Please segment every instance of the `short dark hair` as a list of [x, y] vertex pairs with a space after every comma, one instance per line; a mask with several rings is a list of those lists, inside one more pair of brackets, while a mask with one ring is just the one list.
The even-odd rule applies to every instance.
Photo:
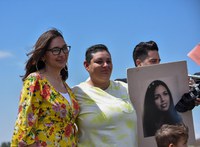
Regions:
[[188, 139], [188, 127], [183, 124], [171, 125], [166, 124], [162, 125], [162, 126], [159, 130], [158, 129], [155, 135], [156, 142], [158, 147], [168, 147], [169, 144], [172, 143], [175, 145], [177, 145], [177, 144], [180, 140], [182, 137], [186, 142]]
[[86, 51], [85, 55], [85, 59], [89, 64], [90, 62], [93, 57], [93, 55], [92, 54], [100, 51], [104, 51], [108, 52], [110, 56], [111, 56], [111, 55], [107, 47], [108, 46], [106, 46], [102, 44], [95, 44], [97, 45], [93, 45], [89, 47]]
[[143, 61], [144, 60], [145, 60], [148, 55], [148, 52], [151, 51], [157, 51], [159, 50], [157, 45], [156, 42], [152, 41], [147, 41], [149, 42], [141, 42], [134, 47], [136, 48], [134, 48], [132, 56], [133, 56], [133, 60], [135, 64], [135, 66], [137, 66], [136, 64], [136, 60], [139, 59]]

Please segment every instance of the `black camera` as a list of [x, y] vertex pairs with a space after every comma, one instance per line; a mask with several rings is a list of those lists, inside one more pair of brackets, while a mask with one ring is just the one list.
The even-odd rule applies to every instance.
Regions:
[[200, 94], [200, 84], [194, 84], [190, 89], [190, 91], [189, 92], [184, 94], [176, 105], [175, 108], [178, 112], [185, 112], [189, 110], [192, 110], [195, 106], [195, 102], [196, 98], [199, 98]]
[[189, 93], [192, 99], [195, 99], [199, 97], [200, 93], [200, 84], [194, 84], [194, 86], [192, 86]]

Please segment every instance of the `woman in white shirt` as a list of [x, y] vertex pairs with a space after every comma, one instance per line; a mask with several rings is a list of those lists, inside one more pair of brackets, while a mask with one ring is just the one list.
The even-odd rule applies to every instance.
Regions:
[[111, 75], [113, 66], [112, 63], [111, 55], [106, 46], [102, 44], [98, 44], [90, 47], [86, 50], [84, 65], [90, 76], [86, 81], [79, 84], [72, 88], [80, 106], [80, 113], [77, 121], [79, 129], [79, 142], [78, 146], [91, 146], [89, 147], [98, 146], [104, 146], [102, 147], [111, 146], [119, 147], [123, 146], [132, 147], [137, 147], [137, 126], [136, 113], [130, 101], [127, 86], [127, 84], [119, 81], [113, 81], [109, 79]]

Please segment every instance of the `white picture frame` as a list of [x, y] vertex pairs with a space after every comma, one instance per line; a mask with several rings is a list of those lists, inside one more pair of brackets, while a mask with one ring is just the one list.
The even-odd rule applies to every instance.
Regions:
[[[177, 61], [179, 62], [175, 62], [160, 64], [152, 65], [127, 69], [127, 78], [130, 98], [136, 111], [137, 116], [138, 136], [138, 141], [139, 147], [143, 147], [150, 146], [152, 147], [156, 146], [155, 136], [147, 135], [145, 137], [145, 125], [143, 124], [144, 118], [143, 119], [144, 111], [144, 107], [145, 97], [147, 90], [148, 87], [152, 82], [157, 80], [162, 81], [166, 84], [171, 92], [172, 97], [174, 105], [180, 100], [182, 95], [187, 92], [188, 92], [189, 88], [187, 68], [186, 61]], [[189, 129], [189, 135], [188, 144], [194, 144], [195, 142], [195, 137], [193, 121], [192, 111], [188, 111], [183, 113], [178, 113], [185, 125], [187, 125]]]

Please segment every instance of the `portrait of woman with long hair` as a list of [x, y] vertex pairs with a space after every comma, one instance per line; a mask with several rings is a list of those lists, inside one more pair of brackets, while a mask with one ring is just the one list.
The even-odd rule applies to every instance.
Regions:
[[164, 124], [177, 124], [182, 123], [182, 119], [175, 109], [174, 106], [172, 95], [169, 88], [168, 87], [163, 81], [159, 80], [154, 80], [156, 81], [151, 82], [148, 87], [145, 95], [144, 104], [143, 123], [143, 129], [144, 137], [154, 136], [156, 131], [157, 130]]

